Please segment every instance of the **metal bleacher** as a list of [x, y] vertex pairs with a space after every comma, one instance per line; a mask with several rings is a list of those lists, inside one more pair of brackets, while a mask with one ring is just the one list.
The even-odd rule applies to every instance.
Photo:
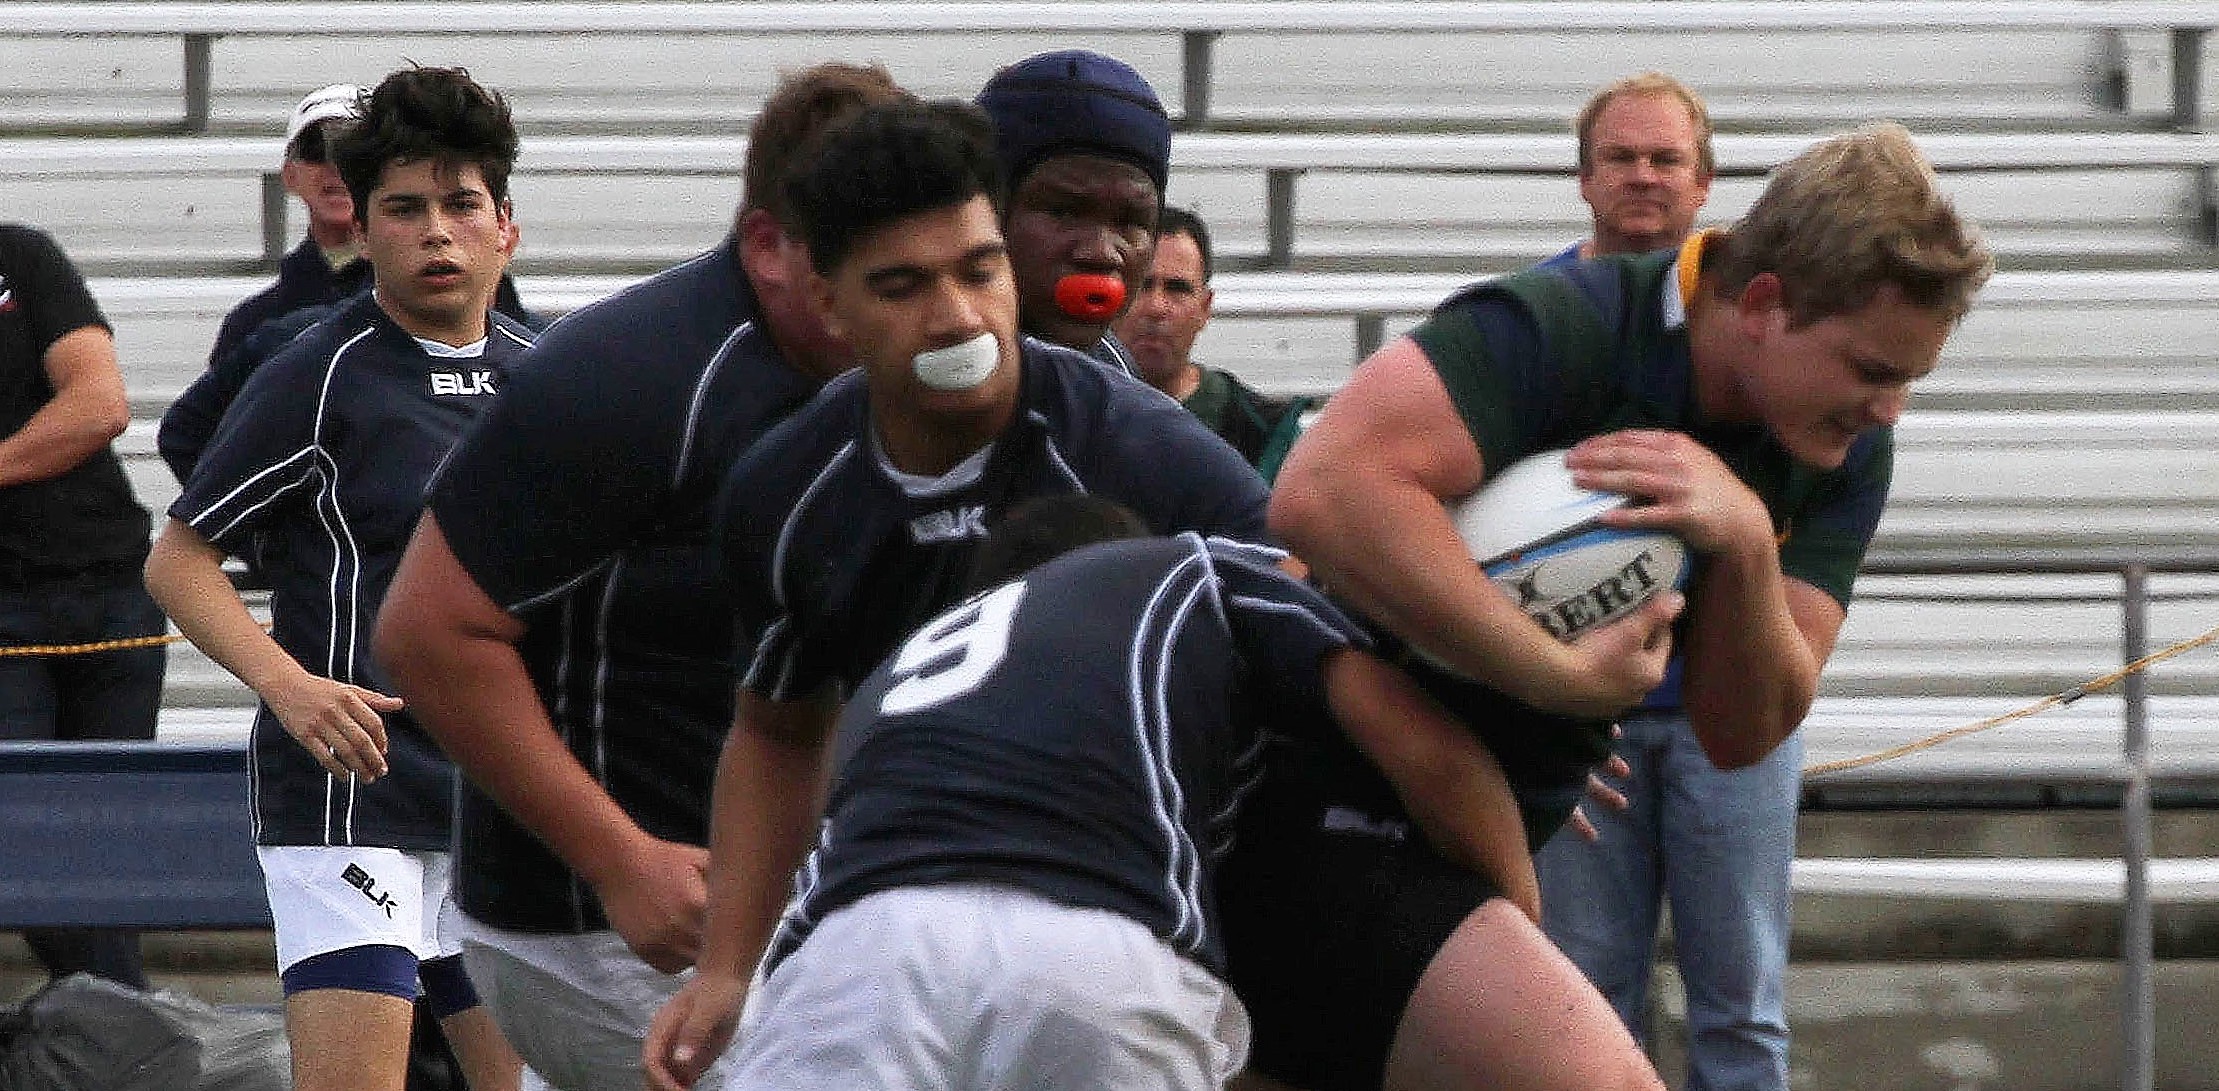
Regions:
[[[119, 446], [142, 500], [159, 512], [177, 489], [153, 454], [153, 422], [201, 365], [218, 318], [269, 277], [269, 253], [294, 241], [270, 185], [280, 118], [303, 89], [416, 61], [463, 64], [510, 96], [527, 136], [515, 186], [525, 239], [517, 273], [528, 306], [563, 313], [718, 239], [737, 195], [742, 130], [779, 70], [822, 57], [885, 60], [904, 83], [926, 94], [969, 96], [994, 66], [1038, 49], [1082, 44], [1126, 56], [1156, 83], [1180, 120], [1169, 198], [1202, 211], [1227, 258], [1200, 355], [1270, 390], [1323, 393], [1460, 283], [1540, 259], [1585, 232], [1564, 119], [1593, 86], [1644, 67], [1673, 71], [1705, 90], [1722, 133], [1709, 219], [1729, 221], [1757, 196], [1763, 170], [1815, 137], [1879, 115], [1909, 123], [2003, 263], [1904, 421], [1895, 491], [1868, 574], [1803, 734], [1812, 763], [1845, 758], [2003, 712], [2118, 667], [2138, 624], [2142, 647], [2160, 647], [2219, 623], [2219, 578], [2205, 554], [2219, 542], [2219, 144], [2209, 129], [2211, 0], [1723, 0], [1304, 3], [725, 2], [696, 3], [54, 3], [9, 5], [0, 33], [0, 193], [13, 218], [51, 228], [86, 269], [117, 330], [135, 415]], [[2126, 699], [2110, 693], [1902, 760], [1817, 779], [1806, 793], [1819, 810], [2121, 806], [2211, 808], [2219, 789], [2219, 662], [2207, 648], [2147, 675], [2148, 765], [2129, 761]], [[2208, 859], [2154, 861], [2127, 850], [2110, 859], [1816, 857], [1798, 862], [1797, 892], [1941, 899], [2208, 903], [2219, 897], [2219, 865]], [[164, 740], [231, 768], [252, 695], [195, 651], [176, 645], [162, 727]], [[2100, 555], [2184, 562], [2146, 576], [2146, 615], [2130, 618], [2119, 568], [2035, 562]], [[80, 775], [84, 758], [60, 754], [31, 764]], [[1968, 550], [2004, 571], [1964, 571]]]

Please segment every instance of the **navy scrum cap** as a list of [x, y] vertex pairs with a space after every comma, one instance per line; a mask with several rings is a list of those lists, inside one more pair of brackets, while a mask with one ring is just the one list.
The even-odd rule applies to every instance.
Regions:
[[1116, 59], [1088, 50], [1064, 50], [1038, 54], [1001, 69], [984, 86], [976, 102], [991, 118], [996, 130], [996, 149], [1012, 191], [1028, 172], [1053, 155], [1072, 153], [1098, 154], [1135, 164], [1154, 181], [1160, 197], [1167, 186], [1171, 131], [1170, 121], [1153, 89], [1132, 67]]

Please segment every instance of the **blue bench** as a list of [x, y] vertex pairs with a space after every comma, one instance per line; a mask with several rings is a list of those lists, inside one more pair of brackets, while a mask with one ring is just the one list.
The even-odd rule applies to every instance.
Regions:
[[170, 929], [249, 929], [270, 927], [271, 920], [250, 833], [246, 747], [243, 740], [227, 743], [100, 742], [0, 743], [0, 928], [86, 925]]

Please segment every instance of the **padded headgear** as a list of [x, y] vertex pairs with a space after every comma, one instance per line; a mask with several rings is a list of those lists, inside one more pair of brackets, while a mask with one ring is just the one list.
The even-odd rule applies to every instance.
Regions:
[[1171, 124], [1154, 90], [1129, 64], [1088, 50], [1062, 50], [1035, 55], [999, 70], [984, 86], [976, 102], [993, 120], [1006, 186], [1012, 193], [1028, 172], [1053, 155], [1073, 153], [1097, 154], [1132, 163], [1153, 180], [1160, 198], [1168, 182]]

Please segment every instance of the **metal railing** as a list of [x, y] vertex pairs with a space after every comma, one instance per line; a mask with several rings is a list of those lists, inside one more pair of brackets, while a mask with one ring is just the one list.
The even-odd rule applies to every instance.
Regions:
[[[2124, 1091], [2155, 1091], [2155, 1045], [2154, 930], [2150, 879], [2153, 764], [2149, 744], [2147, 674], [2135, 671], [2121, 682], [2124, 721], [2123, 762], [2115, 779], [2123, 790], [2120, 805], [2124, 881], [2121, 929], [2121, 1085]], [[2150, 654], [2149, 617], [2151, 575], [2219, 574], [2219, 548], [2142, 548], [2108, 545], [2053, 549], [1950, 547], [1877, 550], [1867, 558], [1862, 574], [1899, 576], [2114, 575], [2120, 580], [2118, 599], [2121, 609], [2120, 663], [2130, 665]]]

